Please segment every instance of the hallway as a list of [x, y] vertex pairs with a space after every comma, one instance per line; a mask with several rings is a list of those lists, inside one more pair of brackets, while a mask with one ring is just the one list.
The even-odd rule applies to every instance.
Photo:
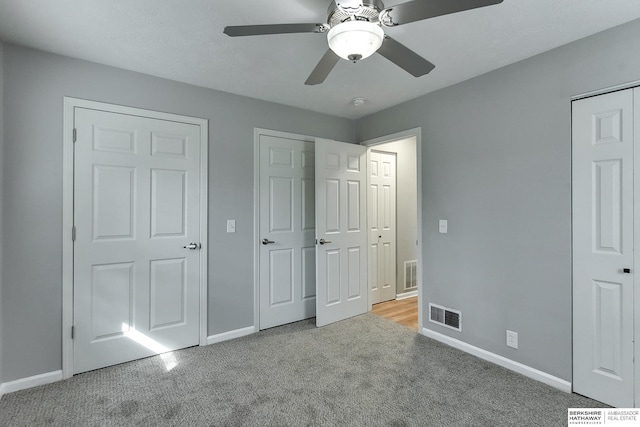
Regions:
[[410, 328], [417, 332], [418, 330], [418, 296], [397, 300], [393, 300], [373, 305], [371, 313]]

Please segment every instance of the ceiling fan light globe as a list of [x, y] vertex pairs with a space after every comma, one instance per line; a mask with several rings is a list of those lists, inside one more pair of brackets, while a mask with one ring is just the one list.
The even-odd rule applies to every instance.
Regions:
[[384, 32], [379, 25], [366, 21], [346, 21], [331, 28], [327, 36], [330, 49], [340, 57], [347, 60], [364, 59], [370, 56], [378, 50], [382, 44], [384, 37]]

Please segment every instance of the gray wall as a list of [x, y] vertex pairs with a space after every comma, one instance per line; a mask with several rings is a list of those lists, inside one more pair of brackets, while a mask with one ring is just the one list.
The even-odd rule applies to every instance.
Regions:
[[[2, 380], [7, 381], [61, 369], [62, 120], [63, 95], [209, 119], [209, 318], [208, 333], [212, 335], [253, 325], [253, 158], [253, 127], [272, 129], [354, 142], [354, 125], [352, 121], [161, 79], [100, 65], [6, 44], [4, 48], [5, 117], [4, 190], [2, 297], [2, 322], [5, 326], [3, 337]], [[236, 234], [226, 234], [225, 219], [237, 219]]]
[[[570, 98], [574, 95], [640, 79], [640, 19], [621, 26], [400, 105], [358, 121], [356, 131], [357, 140], [365, 140], [416, 127], [422, 127], [424, 282], [424, 317], [429, 300], [462, 311], [463, 333], [456, 333], [426, 321], [426, 327], [567, 380], [571, 380], [571, 169]], [[505, 329], [519, 332], [520, 350], [505, 347]], [[449, 219], [449, 234], [438, 234], [438, 219]]]
[[397, 262], [396, 271], [396, 294], [406, 293], [418, 288], [404, 289], [404, 261], [417, 260], [417, 248], [416, 243], [417, 237], [417, 178], [416, 145], [415, 136], [392, 142], [378, 145], [371, 148], [377, 150], [396, 153], [396, 170], [396, 206], [396, 258]]

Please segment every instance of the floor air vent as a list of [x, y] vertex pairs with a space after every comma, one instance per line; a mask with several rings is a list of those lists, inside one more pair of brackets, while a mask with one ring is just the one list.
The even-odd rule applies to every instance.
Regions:
[[454, 330], [461, 332], [461, 312], [456, 310], [449, 309], [435, 304], [429, 303], [429, 310], [430, 314], [429, 319], [431, 322], [436, 323]]

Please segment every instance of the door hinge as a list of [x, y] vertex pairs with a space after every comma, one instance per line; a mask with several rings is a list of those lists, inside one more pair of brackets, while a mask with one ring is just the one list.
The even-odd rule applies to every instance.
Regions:
[[76, 228], [74, 225], [72, 228], [72, 241], [75, 241], [76, 239]]
[[72, 136], [73, 142], [74, 143], [75, 143], [77, 139], [77, 129], [75, 128], [74, 127]]
[[71, 339], [74, 339], [75, 337], [75, 326], [72, 326], [71, 329]]

